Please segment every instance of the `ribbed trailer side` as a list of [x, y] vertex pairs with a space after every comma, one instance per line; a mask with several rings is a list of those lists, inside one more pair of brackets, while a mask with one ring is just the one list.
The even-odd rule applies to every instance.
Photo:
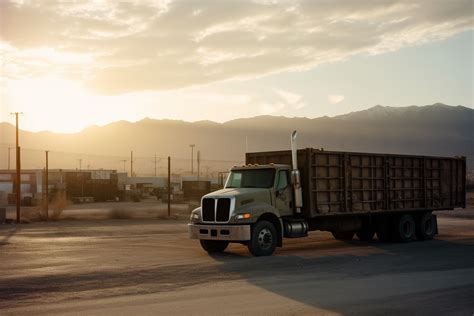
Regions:
[[[421, 156], [322, 151], [309, 148], [298, 151], [298, 163], [302, 176], [304, 205], [303, 210], [304, 217], [314, 217], [328, 215], [336, 215], [391, 212], [411, 210], [415, 211], [449, 209], [465, 206], [466, 159], [462, 157], [456, 158]], [[274, 152], [252, 153], [247, 154], [247, 163], [278, 163], [291, 164], [291, 151], [285, 151]]]

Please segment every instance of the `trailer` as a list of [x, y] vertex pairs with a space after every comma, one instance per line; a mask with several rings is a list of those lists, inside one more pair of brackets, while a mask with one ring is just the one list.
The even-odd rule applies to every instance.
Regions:
[[337, 240], [352, 240], [356, 234], [359, 240], [368, 241], [375, 237], [384, 242], [408, 242], [414, 240], [431, 240], [438, 232], [436, 216], [431, 212], [439, 210], [450, 210], [466, 207], [466, 157], [448, 157], [328, 151], [312, 148], [296, 149], [296, 131], [291, 134], [291, 150], [247, 153], [245, 165], [235, 166], [231, 169], [224, 189], [207, 194], [202, 198], [201, 206], [192, 212], [189, 227], [190, 238], [200, 239], [202, 247], [209, 252], [224, 251], [230, 241], [247, 245], [251, 253], [257, 256], [272, 254], [276, 247], [282, 247], [284, 238], [300, 238], [315, 230], [330, 231]]
[[[465, 208], [466, 202], [465, 188], [466, 184], [466, 157], [442, 157], [384, 154], [326, 151], [319, 149], [307, 148], [298, 151], [298, 168], [301, 174], [303, 197], [302, 216], [308, 218], [327, 216], [333, 216], [367, 214], [378, 214], [392, 212], [417, 212], [441, 210], [451, 210], [455, 208]], [[275, 151], [273, 152], [246, 153], [246, 164], [250, 165], [283, 164], [291, 165], [291, 151]]]

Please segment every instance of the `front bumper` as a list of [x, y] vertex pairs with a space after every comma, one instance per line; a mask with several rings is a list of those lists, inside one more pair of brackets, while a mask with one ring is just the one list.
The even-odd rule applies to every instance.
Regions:
[[251, 230], [250, 225], [216, 225], [194, 224], [188, 224], [189, 236], [192, 239], [218, 240], [237, 241], [247, 241], [251, 239]]

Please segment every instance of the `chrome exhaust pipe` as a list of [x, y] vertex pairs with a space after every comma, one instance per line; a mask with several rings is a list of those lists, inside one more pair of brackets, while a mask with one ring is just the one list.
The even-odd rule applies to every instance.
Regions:
[[297, 132], [296, 130], [292, 132], [290, 139], [291, 139], [292, 164], [292, 173], [291, 171], [292, 178], [292, 182], [294, 190], [294, 198], [296, 213], [299, 214], [301, 213], [301, 209], [303, 205], [302, 190], [301, 186], [300, 171], [298, 170], [297, 157], [297, 146], [296, 142]]

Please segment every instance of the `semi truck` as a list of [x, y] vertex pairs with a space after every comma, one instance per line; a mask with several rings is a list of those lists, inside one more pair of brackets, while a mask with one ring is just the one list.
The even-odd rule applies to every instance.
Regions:
[[285, 238], [304, 238], [313, 230], [329, 231], [338, 240], [352, 240], [354, 236], [363, 241], [370, 241], [376, 236], [381, 242], [409, 242], [415, 240], [423, 241], [433, 239], [438, 232], [437, 218], [433, 211], [466, 208], [466, 157], [443, 157], [330, 151], [312, 148], [297, 149], [296, 138], [298, 134], [295, 130], [290, 136], [291, 150], [247, 153], [245, 165], [232, 167], [223, 189], [202, 196], [201, 206], [192, 211], [188, 226], [190, 238], [199, 240], [203, 249], [210, 253], [224, 251], [230, 243], [239, 243], [247, 246], [253, 256], [271, 256], [277, 247], [282, 247]]

